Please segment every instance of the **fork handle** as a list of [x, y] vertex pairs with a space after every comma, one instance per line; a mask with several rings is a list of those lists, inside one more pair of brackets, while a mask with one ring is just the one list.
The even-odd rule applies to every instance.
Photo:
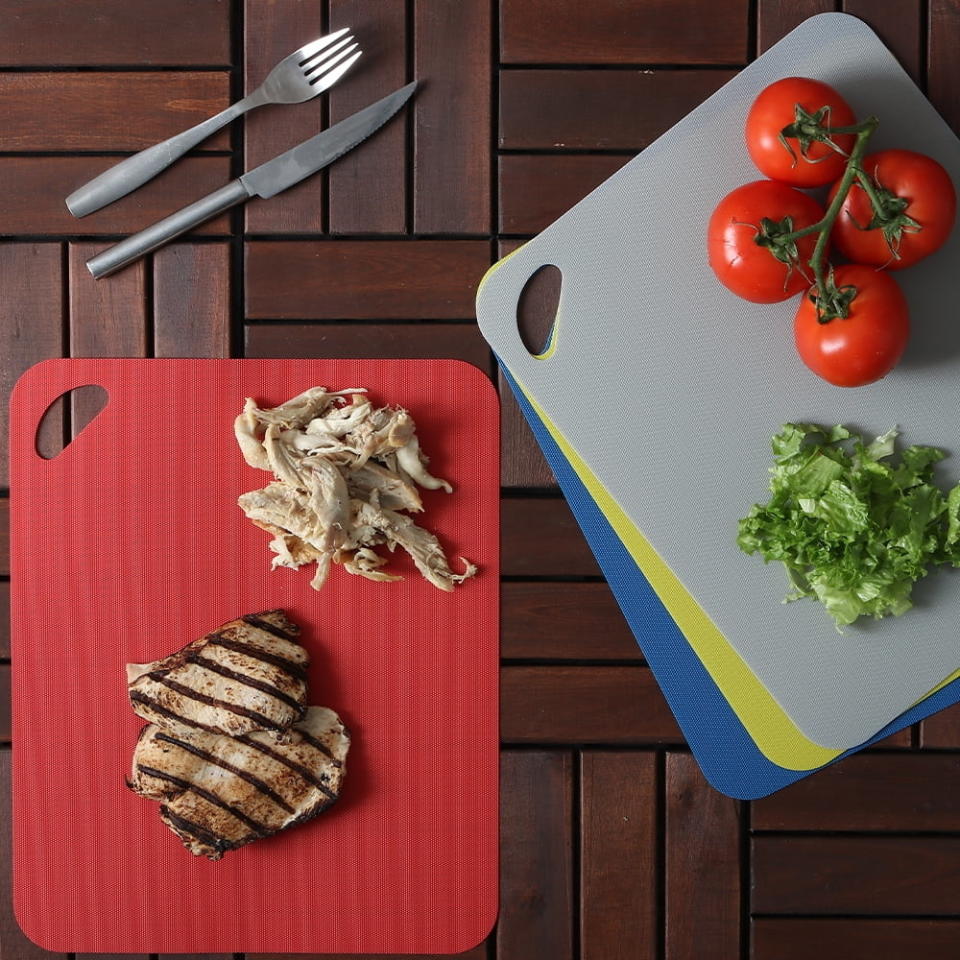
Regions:
[[187, 130], [121, 161], [76, 190], [66, 200], [67, 207], [75, 217], [83, 217], [121, 198], [147, 182], [195, 146], [231, 121], [249, 110], [266, 102], [266, 98], [259, 89], [215, 115]]

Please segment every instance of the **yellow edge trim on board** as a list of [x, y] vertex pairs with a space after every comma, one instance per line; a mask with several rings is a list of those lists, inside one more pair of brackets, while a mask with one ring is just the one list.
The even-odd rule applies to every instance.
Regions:
[[767, 758], [785, 769], [808, 770], [822, 766], [839, 756], [844, 751], [822, 747], [802, 734], [665, 563], [543, 411], [523, 384], [516, 380], [521, 390], [637, 564], [751, 737]]

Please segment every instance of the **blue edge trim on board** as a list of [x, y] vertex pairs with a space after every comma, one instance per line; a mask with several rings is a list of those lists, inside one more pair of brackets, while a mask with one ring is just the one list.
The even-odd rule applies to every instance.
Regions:
[[[737, 799], [758, 799], [820, 770], [793, 771], [777, 766], [761, 753], [600, 510], [501, 360], [497, 361], [609, 583], [612, 590], [707, 780], [720, 792]], [[960, 700], [960, 680], [955, 680], [892, 721], [866, 742], [841, 754], [828, 766]]]

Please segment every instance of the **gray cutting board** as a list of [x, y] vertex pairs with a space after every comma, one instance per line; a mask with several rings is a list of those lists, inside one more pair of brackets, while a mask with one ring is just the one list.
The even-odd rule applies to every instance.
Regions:
[[[803, 733], [825, 747], [844, 749], [864, 741], [960, 666], [960, 571], [940, 570], [915, 587], [915, 608], [902, 617], [860, 623], [839, 634], [818, 603], [781, 604], [788, 587], [781, 567], [742, 554], [735, 545], [737, 522], [754, 502], [766, 500], [771, 437], [784, 421], [841, 422], [874, 434], [899, 425], [905, 441], [943, 446], [954, 455], [938, 467], [941, 482], [954, 484], [960, 476], [960, 321], [956, 305], [960, 284], [960, 231], [932, 259], [896, 275], [910, 302], [913, 330], [907, 352], [897, 369], [879, 383], [856, 389], [838, 389], [816, 378], [798, 361], [791, 337], [796, 301], [770, 307], [742, 302], [718, 284], [705, 262], [704, 226], [720, 197], [744, 182], [761, 178], [748, 157], [741, 133], [748, 106], [763, 87], [784, 75], [813, 76], [837, 87], [860, 117], [876, 112], [882, 123], [869, 148], [904, 147], [933, 155], [960, 185], [960, 142], [877, 37], [864, 23], [845, 14], [822, 14], [805, 22], [533, 240], [489, 272], [477, 294], [479, 327], [491, 346]], [[561, 269], [562, 286], [551, 356], [535, 359], [518, 337], [517, 300], [528, 278], [547, 263]]]

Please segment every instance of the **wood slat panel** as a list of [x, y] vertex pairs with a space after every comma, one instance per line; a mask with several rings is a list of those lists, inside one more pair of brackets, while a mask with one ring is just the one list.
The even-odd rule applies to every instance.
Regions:
[[[330, 167], [329, 174], [329, 228], [332, 233], [402, 233], [406, 231], [406, 158], [408, 154], [405, 111], [364, 144]], [[405, 5], [397, 2], [372, 4], [365, 0], [330, 0], [330, 30], [350, 27], [362, 46], [363, 56], [354, 69], [332, 88], [328, 96], [331, 123], [341, 120], [403, 85], [406, 80], [406, 28]]]
[[[361, 957], [365, 960], [486, 960], [488, 954], [487, 943], [485, 942], [470, 950], [456, 954], [420, 954], [416, 955], [378, 954], [275, 954], [247, 953], [243, 955], [246, 960], [357, 960]], [[218, 955], [214, 956], [190, 954], [180, 956], [161, 954], [159, 960], [232, 960], [236, 955]]]
[[[556, 480], [513, 394], [502, 373], [498, 369], [498, 382], [501, 401], [501, 483], [507, 487], [534, 488], [557, 488]], [[542, 320], [546, 318], [554, 305], [544, 295], [537, 301], [537, 285], [531, 284], [519, 306], [518, 313], [523, 317], [523, 309], [529, 308], [533, 314]], [[502, 258], [522, 245], [522, 240], [499, 240], [497, 257]]]
[[[752, 826], [758, 830], [891, 830], [895, 831], [960, 830], [960, 757], [937, 754], [874, 755], [862, 754], [847, 759], [769, 797], [756, 801], [752, 807]], [[876, 798], [875, 802], [864, 802], [865, 797]]]
[[960, 922], [923, 920], [759, 918], [752, 923], [752, 960], [809, 960], [812, 956], [820, 960], [850, 960], [861, 957], [876, 960], [901, 960], [905, 958], [922, 958], [926, 960], [956, 960], [960, 938]]
[[[0, 207], [0, 234], [27, 234], [88, 235], [128, 233], [142, 229], [157, 220], [223, 186], [230, 180], [229, 157], [186, 157], [140, 189], [99, 211], [79, 220], [70, 214], [64, 202], [65, 198], [78, 187], [103, 171], [112, 163], [111, 158], [87, 156], [39, 157], [15, 157], [0, 157], [0, 180], [5, 190], [4, 202]], [[225, 214], [197, 228], [197, 234], [223, 234], [229, 232], [229, 218]]]
[[[252, 90], [261, 83], [276, 63], [300, 47], [323, 34], [324, 0], [244, 0], [245, 61], [244, 66], [245, 89]], [[246, 116], [244, 131], [245, 169], [257, 165], [319, 132], [322, 127], [322, 98], [299, 106], [284, 105], [259, 108]], [[245, 206], [246, 230], [259, 233], [288, 232], [310, 233], [322, 231], [323, 221], [325, 172], [308, 179], [267, 202], [249, 203]]]
[[[222, 110], [229, 104], [229, 74], [222, 72], [165, 72], [145, 73], [0, 73], [0, 115], [5, 119], [0, 128], [0, 150], [106, 151], [121, 150], [138, 151], [194, 125]], [[230, 149], [229, 130], [221, 131], [203, 143], [200, 149]]]
[[501, 657], [509, 658], [642, 660], [642, 654], [608, 586], [602, 583], [505, 582], [501, 588]]
[[913, 727], [907, 727], [890, 735], [872, 746], [866, 748], [867, 751], [880, 750], [884, 750], [892, 748], [903, 749], [909, 749], [913, 746], [912, 735]]
[[247, 246], [246, 314], [248, 318], [383, 319], [473, 319], [476, 286], [490, 264], [490, 251], [487, 241], [383, 241], [333, 241], [251, 242]]
[[[70, 355], [76, 357], [142, 357], [146, 355], [146, 260], [141, 260], [106, 280], [95, 281], [84, 265], [87, 260], [104, 248], [104, 244], [74, 243], [69, 245]], [[101, 408], [97, 402], [97, 395], [89, 391], [74, 391], [71, 395], [71, 425], [75, 437]]]
[[11, 738], [11, 669], [9, 664], [0, 664], [0, 743], [9, 743]]
[[490, 351], [474, 324], [390, 324], [386, 325], [314, 324], [309, 325], [261, 324], [247, 326], [245, 356], [269, 358], [450, 358], [466, 360], [489, 374], [491, 368]]
[[157, 251], [153, 258], [154, 336], [154, 355], [158, 357], [228, 357], [230, 352], [230, 251], [227, 243], [197, 244], [176, 243]]
[[762, 53], [805, 20], [819, 13], [835, 11], [837, 4], [832, 0], [758, 0], [758, 52]]
[[[753, 887], [753, 911], [759, 914], [844, 914], [872, 916], [921, 914], [926, 916], [955, 914], [960, 900], [960, 873], [956, 866], [960, 857], [960, 838], [864, 836], [855, 838], [830, 836], [784, 837], [759, 835], [752, 843]], [[882, 802], [882, 798], [867, 798], [864, 802]]]
[[491, 4], [487, 2], [450, 3], [433, 0], [414, 0], [415, 76], [427, 80], [414, 99], [414, 230], [418, 233], [488, 233], [491, 221], [490, 198], [490, 135], [491, 125], [490, 82]]
[[0, 861], [3, 865], [0, 875], [0, 943], [2, 947], [3, 960], [66, 960], [66, 956], [45, 951], [31, 942], [21, 931], [13, 912], [12, 873], [11, 799], [12, 795], [11, 754], [10, 749], [1, 749], [0, 754], [0, 828]]
[[10, 534], [9, 511], [9, 499], [5, 496], [0, 498], [0, 575], [9, 576], [10, 572]]
[[960, 48], [960, 5], [954, 0], [929, 0], [928, 11], [929, 28], [927, 57], [928, 97], [956, 133], [960, 134], [960, 73], [957, 69], [956, 51]]
[[0, 21], [6, 25], [0, 32], [0, 66], [67, 65], [226, 65], [230, 63], [230, 0], [165, 0], [161, 3], [138, 3], [125, 0], [0, 0]]
[[[193, 954], [160, 954], [161, 960], [234, 960], [234, 954], [205, 954], [201, 955]], [[302, 960], [303, 955], [298, 955]], [[256, 955], [249, 954], [251, 957]]]
[[581, 762], [581, 878], [580, 919], [582, 960], [648, 960], [656, 955], [658, 894], [656, 824], [658, 786], [655, 754], [651, 752], [609, 752], [585, 751]]
[[739, 804], [709, 787], [691, 754], [668, 753], [666, 760], [666, 888], [665, 953], [667, 960], [723, 960], [739, 956], [740, 932], [740, 849]]
[[[73, 955], [74, 960], [150, 960], [149, 955], [137, 954], [104, 954], [78, 953]], [[206, 955], [198, 955], [195, 960], [206, 960]]]
[[650, 670], [644, 667], [570, 666], [525, 667], [507, 666], [501, 672], [501, 738], [506, 743], [570, 743], [650, 744], [682, 742], [682, 737]]
[[[7, 456], [8, 442], [8, 399], [14, 383], [25, 370], [43, 359], [60, 356], [63, 350], [62, 250], [60, 244], [0, 244], [0, 358], [0, 488], [8, 484]], [[38, 444], [44, 452], [55, 450], [62, 442], [62, 405], [42, 426]]]
[[598, 575], [600, 570], [566, 502], [561, 499], [520, 499], [508, 497], [502, 501], [501, 514], [502, 573], [508, 576], [581, 576]]
[[496, 955], [499, 960], [531, 960], [537, 958], [556, 960], [573, 960], [572, 763], [569, 753], [545, 752], [506, 752], [501, 756], [500, 911], [496, 934]]
[[589, 4], [574, 0], [501, 0], [501, 60], [506, 63], [650, 63], [708, 63], [741, 64], [747, 59], [748, 0], [728, 0], [721, 4], [705, 4], [696, 0], [645, 0], [629, 3], [618, 0], [597, 0]]
[[843, 0], [844, 12], [863, 19], [880, 37], [915, 81], [922, 82], [924, 66], [921, 62], [922, 36], [925, 27], [921, 13], [922, 0]]
[[563, 148], [594, 149], [614, 148], [640, 150], [668, 129], [736, 74], [731, 70], [661, 70], [655, 71], [549, 70], [503, 70], [500, 75], [500, 108], [499, 143], [502, 148], [517, 149]]
[[6, 658], [10, 656], [11, 627], [10, 622], [10, 582], [0, 582], [0, 657]]
[[920, 746], [926, 748], [943, 748], [956, 749], [960, 748], [960, 705], [955, 705], [927, 718], [920, 724]]
[[499, 158], [499, 223], [501, 233], [518, 234], [532, 234], [540, 232], [624, 165], [629, 158], [601, 155], [542, 156], [507, 155]]

